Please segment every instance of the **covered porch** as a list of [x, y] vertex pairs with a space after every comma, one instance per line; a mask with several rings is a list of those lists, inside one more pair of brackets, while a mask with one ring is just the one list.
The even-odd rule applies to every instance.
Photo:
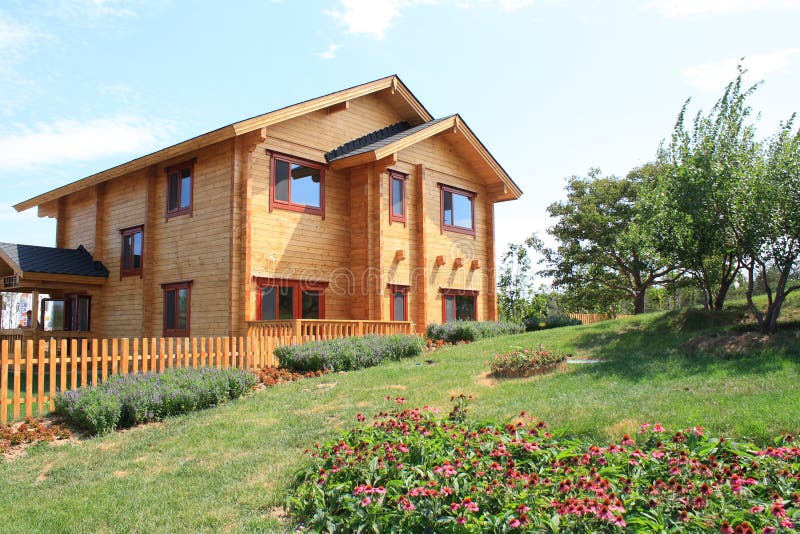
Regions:
[[102, 263], [97, 261], [82, 247], [71, 249], [0, 243], [0, 294], [29, 294], [30, 306], [24, 306], [25, 310], [2, 310], [2, 304], [14, 299], [0, 299], [0, 316], [7, 318], [7, 328], [0, 329], [0, 341], [21, 341], [60, 338], [92, 338], [91, 321], [92, 292], [107, 282], [108, 271]]

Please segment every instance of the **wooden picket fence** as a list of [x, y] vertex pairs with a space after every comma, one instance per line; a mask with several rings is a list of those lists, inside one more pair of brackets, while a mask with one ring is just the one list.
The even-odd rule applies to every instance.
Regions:
[[614, 315], [603, 313], [568, 313], [567, 316], [571, 318], [580, 320], [585, 325], [592, 324], [609, 320], [631, 317], [631, 315], [620, 314]]
[[111, 375], [145, 372], [162, 372], [166, 369], [189, 367], [241, 368], [254, 371], [264, 366], [277, 366], [277, 361], [273, 353], [275, 347], [297, 343], [298, 339], [288, 336], [251, 336], [246, 338], [240, 337], [159, 338], [69, 339], [0, 341], [0, 424], [6, 425], [9, 420], [18, 420], [24, 412], [24, 417], [41, 416], [54, 409], [54, 403], [57, 392], [71, 390], [101, 382]]

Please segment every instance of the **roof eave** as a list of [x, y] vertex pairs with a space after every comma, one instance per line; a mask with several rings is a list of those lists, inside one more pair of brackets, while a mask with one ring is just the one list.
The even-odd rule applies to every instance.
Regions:
[[329, 107], [341, 102], [389, 89], [394, 93], [401, 95], [423, 122], [432, 121], [432, 116], [422, 104], [395, 74], [387, 77], [315, 98], [234, 123], [108, 169], [42, 194], [14, 205], [14, 209], [19, 212], [38, 206], [75, 192], [124, 175], [201, 148], [216, 143], [308, 113]]

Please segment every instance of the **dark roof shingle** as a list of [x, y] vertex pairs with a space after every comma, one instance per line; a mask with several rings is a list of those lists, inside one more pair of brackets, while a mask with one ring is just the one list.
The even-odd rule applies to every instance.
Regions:
[[109, 270], [100, 261], [94, 261], [92, 256], [82, 245], [75, 249], [66, 249], [18, 244], [0, 243], [0, 249], [24, 272], [97, 277], [109, 277]]
[[329, 163], [333, 161], [347, 157], [372, 151], [392, 143], [412, 134], [445, 120], [452, 118], [452, 116], [448, 116], [412, 127], [407, 123], [403, 122], [392, 125], [368, 134], [348, 142], [333, 150], [325, 154], [326, 161]]

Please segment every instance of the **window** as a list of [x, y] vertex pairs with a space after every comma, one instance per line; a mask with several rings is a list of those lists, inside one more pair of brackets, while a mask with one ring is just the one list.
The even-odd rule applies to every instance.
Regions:
[[192, 210], [194, 165], [194, 160], [167, 168], [167, 198], [166, 219], [185, 214], [191, 214]]
[[408, 321], [408, 298], [409, 287], [400, 285], [389, 284], [390, 306], [390, 320], [395, 321]]
[[474, 203], [475, 193], [443, 185], [440, 184], [441, 192], [441, 210], [442, 218], [441, 220], [442, 230], [446, 230], [475, 236], [474, 211]]
[[260, 320], [324, 319], [324, 291], [328, 283], [311, 282], [277, 279], [260, 279], [258, 283], [257, 306]]
[[121, 231], [122, 247], [121, 253], [120, 272], [121, 277], [137, 275], [141, 276], [143, 265], [143, 227], [140, 226], [127, 229]]
[[273, 153], [271, 158], [270, 203], [270, 212], [274, 208], [279, 208], [324, 216], [324, 182], [325, 170], [322, 164]]
[[164, 337], [188, 337], [190, 332], [191, 296], [191, 281], [183, 282], [162, 285], [164, 296]]
[[73, 331], [86, 332], [90, 331], [91, 297], [83, 295], [68, 295], [63, 298], [55, 299], [42, 299], [39, 324], [44, 331]]
[[406, 221], [406, 175], [393, 171], [389, 171], [390, 191], [389, 197], [390, 207], [390, 224], [392, 221], [401, 222], [405, 225]]
[[459, 320], [477, 320], [477, 291], [465, 290], [442, 289], [443, 322], [449, 322]]

